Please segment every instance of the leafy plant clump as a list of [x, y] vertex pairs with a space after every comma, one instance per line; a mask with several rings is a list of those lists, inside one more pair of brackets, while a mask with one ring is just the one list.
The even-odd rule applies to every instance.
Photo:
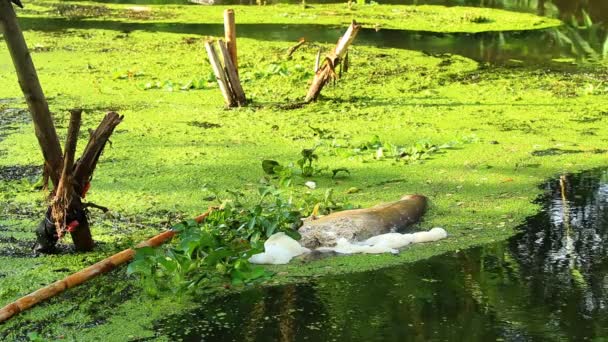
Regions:
[[183, 222], [173, 227], [179, 234], [173, 243], [157, 248], [146, 247], [138, 249], [134, 260], [129, 266], [127, 272], [139, 277], [145, 290], [155, 296], [162, 290], [177, 293], [205, 288], [209, 283], [225, 280], [229, 281], [234, 285], [254, 282], [272, 276], [263, 267], [251, 265], [248, 260], [252, 255], [263, 251], [263, 242], [274, 233], [283, 232], [296, 239], [300, 239], [297, 230], [301, 224], [301, 211], [296, 209], [292, 202], [282, 197], [281, 191], [271, 185], [259, 187], [260, 198], [254, 205], [246, 206], [241, 201], [235, 191], [235, 200], [227, 200], [209, 215], [203, 223], [199, 224], [192, 220]]

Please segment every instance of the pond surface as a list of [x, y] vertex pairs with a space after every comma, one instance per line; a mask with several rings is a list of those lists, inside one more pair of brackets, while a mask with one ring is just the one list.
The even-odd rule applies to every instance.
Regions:
[[[546, 66], [557, 63], [567, 63], [596, 62], [608, 59], [608, 1], [604, 0], [567, 1], [495, 0], [408, 0], [404, 3], [480, 6], [504, 8], [512, 10], [537, 12], [541, 14], [560, 18], [569, 24], [562, 27], [542, 30], [497, 32], [489, 32], [473, 34], [462, 33], [446, 34], [418, 31], [364, 29], [358, 36], [355, 44], [389, 48], [399, 48], [425, 52], [431, 54], [457, 54], [483, 63], [500, 64], [524, 63], [531, 65]], [[139, 30], [155, 32], [159, 31], [185, 34], [223, 36], [223, 24], [191, 23], [155, 23], [137, 22], [127, 23], [109, 20], [88, 20], [53, 18], [22, 18], [22, 28], [27, 29], [49, 31], [60, 31], [72, 28], [83, 29], [106, 29], [127, 32]], [[302, 37], [312, 42], [333, 43], [343, 34], [344, 28], [318, 25], [244, 24], [239, 24], [238, 28], [239, 36], [263, 40], [296, 41]], [[115, 0], [121, 3], [137, 3], [155, 0]], [[159, 0], [159, 3], [174, 3], [182, 0]], [[396, 4], [404, 1], [395, 0]]]
[[608, 246], [605, 242], [608, 237], [608, 172], [596, 170], [551, 181], [544, 186], [543, 210], [534, 217], [529, 218], [519, 234], [507, 241], [439, 256], [416, 263], [370, 272], [321, 278], [306, 284], [256, 289], [202, 303], [199, 309], [157, 322], [156, 329], [160, 334], [187, 341], [413, 341], [443, 340], [468, 341], [589, 340], [608, 336]]

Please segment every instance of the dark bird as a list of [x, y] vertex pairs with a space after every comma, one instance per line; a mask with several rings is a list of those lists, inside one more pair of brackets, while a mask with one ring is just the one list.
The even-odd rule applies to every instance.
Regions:
[[20, 0], [11, 0], [13, 3], [21, 8], [23, 8], [23, 6]]

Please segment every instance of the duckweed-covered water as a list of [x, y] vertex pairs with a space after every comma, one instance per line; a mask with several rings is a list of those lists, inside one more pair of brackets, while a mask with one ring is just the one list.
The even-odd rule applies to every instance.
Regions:
[[306, 284], [252, 290], [201, 304], [200, 309], [158, 322], [155, 329], [160, 333], [188, 341], [417, 341], [440, 340], [465, 341], [591, 340], [608, 336], [608, 248], [605, 241], [608, 237], [608, 172], [592, 171], [550, 181], [544, 187], [543, 210], [537, 215], [528, 219], [520, 234], [507, 241], [440, 256], [421, 262], [377, 271], [322, 278]]

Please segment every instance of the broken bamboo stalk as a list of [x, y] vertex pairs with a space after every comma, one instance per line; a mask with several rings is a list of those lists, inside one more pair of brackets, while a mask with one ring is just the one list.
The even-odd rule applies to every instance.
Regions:
[[288, 52], [287, 57], [290, 58], [293, 54], [296, 51], [307, 42], [305, 38], [301, 37], [296, 44], [288, 49]]
[[[133, 259], [136, 253], [136, 248], [151, 247], [156, 247], [161, 245], [175, 236], [178, 232], [174, 230], [167, 230], [137, 245], [135, 249], [129, 248], [102, 260], [88, 267], [61, 280], [55, 282], [25, 296], [7, 305], [0, 310], [0, 323], [4, 322], [17, 314], [26, 310], [43, 301], [59, 294], [70, 288], [77, 286], [101, 274], [106, 273], [115, 268]], [[204, 213], [193, 219], [198, 223], [203, 222], [214, 209], [210, 208]]]
[[221, 65], [220, 61], [215, 49], [210, 41], [206, 41], [205, 46], [209, 59], [211, 65], [226, 104], [229, 107], [234, 107], [236, 104], [236, 100], [231, 90], [228, 82], [226, 73]]
[[339, 40], [332, 53], [326, 57], [322, 65], [315, 74], [313, 81], [305, 98], [305, 102], [309, 103], [316, 100], [324, 87], [328, 82], [336, 77], [335, 68], [340, 64], [342, 59], [361, 28], [361, 25], [357, 24], [353, 19], [353, 21], [343, 36]]
[[51, 215], [55, 223], [58, 237], [61, 238], [66, 227], [67, 210], [72, 200], [73, 186], [72, 175], [74, 160], [77, 145], [78, 135], [80, 130], [82, 109], [76, 109], [69, 112], [71, 113], [68, 131], [64, 151], [63, 164], [63, 168], [59, 182], [56, 188], [55, 194], [51, 205], [52, 211]]
[[49, 108], [41, 86], [29, 51], [21, 30], [18, 24], [15, 12], [10, 1], [0, 0], [0, 25], [3, 31], [3, 35], [16, 70], [20, 86], [23, 93], [33, 120], [35, 131], [45, 162], [45, 171], [49, 173], [49, 177], [56, 188], [59, 181], [62, 168], [62, 157], [61, 148]]
[[238, 76], [238, 66], [236, 38], [236, 33], [235, 14], [233, 9], [226, 9], [224, 12], [224, 25], [225, 37], [227, 48], [230, 54], [230, 58], [234, 67], [235, 72], [236, 72]]
[[222, 39], [218, 40], [218, 45], [220, 49], [224, 63], [224, 68], [230, 87], [233, 96], [239, 106], [245, 106], [247, 100], [243, 89], [241, 85], [239, 76], [234, 65], [233, 64], [226, 44]]

